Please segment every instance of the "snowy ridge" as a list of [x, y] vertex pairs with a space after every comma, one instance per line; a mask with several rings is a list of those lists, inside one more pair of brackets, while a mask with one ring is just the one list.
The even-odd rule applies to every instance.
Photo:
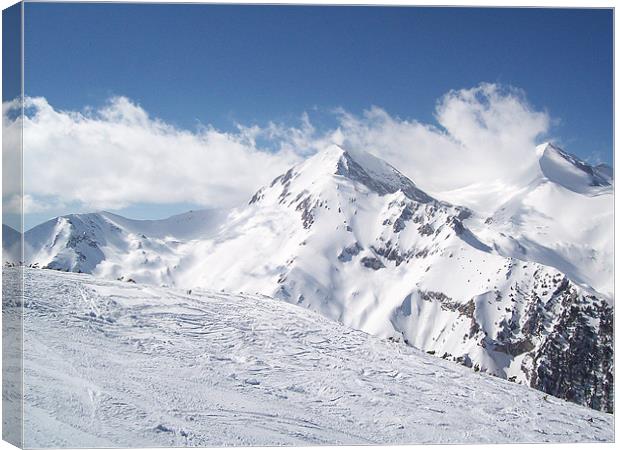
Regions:
[[536, 148], [540, 165], [533, 178], [525, 187], [513, 190], [493, 213], [487, 216], [475, 217], [467, 224], [480, 238], [502, 255], [525, 261], [533, 261], [555, 268], [564, 273], [575, 283], [587, 289], [592, 289], [612, 303], [614, 298], [613, 283], [613, 179], [608, 175], [550, 144], [544, 144]]
[[560, 185], [572, 191], [580, 193], [588, 193], [593, 190], [589, 188], [597, 187], [606, 188], [611, 186], [613, 180], [608, 168], [600, 167], [594, 167], [565, 152], [551, 143], [547, 143], [537, 147], [537, 152], [539, 155], [539, 162], [541, 171], [547, 179]]
[[491, 216], [429, 196], [391, 165], [369, 154], [332, 146], [287, 171], [256, 192], [247, 205], [211, 221], [206, 233], [188, 230], [189, 241], [140, 233], [115, 215], [69, 216], [39, 226], [48, 231], [25, 234], [42, 266], [157, 284], [261, 294], [298, 304], [343, 324], [381, 337], [400, 340], [441, 357], [604, 411], [613, 411], [613, 301], [611, 228], [613, 192], [612, 178], [550, 145], [537, 148], [540, 166], [518, 185]]
[[25, 245], [26, 263], [38, 267], [66, 271], [91, 273], [108, 278], [118, 278], [130, 273], [130, 276], [143, 282], [158, 284], [173, 283], [171, 272], [182, 256], [184, 243], [213, 234], [227, 215], [227, 211], [221, 210], [191, 211], [162, 220], [132, 220], [107, 212], [83, 214], [73, 214], [56, 218], [37, 226], [25, 233]]
[[213, 233], [225, 218], [229, 211], [222, 209], [205, 209], [207, 210], [190, 211], [186, 213], [175, 215], [163, 220], [133, 220], [108, 212], [102, 212], [101, 215], [124, 229], [135, 234], [143, 234], [153, 238], [165, 239], [169, 238], [184, 241], [207, 237]]
[[[390, 342], [347, 328], [305, 309], [266, 297], [195, 290], [191, 292], [101, 279], [88, 275], [26, 269], [24, 314], [25, 358], [25, 447], [209, 446], [264, 445], [445, 443], [580, 442], [613, 441], [613, 416], [559, 400], [537, 391], [460, 367], [398, 343]], [[5, 314], [22, 314], [20, 310], [3, 294]], [[18, 274], [15, 268], [3, 270], [7, 290]]]

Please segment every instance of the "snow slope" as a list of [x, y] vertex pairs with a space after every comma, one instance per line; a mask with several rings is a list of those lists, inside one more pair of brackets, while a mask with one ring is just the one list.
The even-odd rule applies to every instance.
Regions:
[[533, 261], [553, 267], [566, 274], [576, 283], [591, 287], [613, 302], [613, 178], [610, 167], [604, 166], [593, 167], [547, 142], [535, 148], [537, 164], [521, 178], [508, 184], [498, 182], [496, 186], [472, 185], [456, 191], [439, 193], [439, 198], [473, 208], [478, 213], [466, 223], [483, 241], [503, 255], [526, 261]]
[[[613, 416], [546, 396], [537, 391], [457, 366], [405, 345], [380, 339], [351, 329], [297, 306], [260, 296], [228, 294], [201, 290], [191, 292], [102, 279], [86, 275], [26, 269], [24, 316], [25, 447], [93, 447], [351, 444], [613, 441]], [[21, 310], [4, 302], [5, 314], [19, 314]], [[3, 270], [5, 281], [16, 275], [16, 269]]]

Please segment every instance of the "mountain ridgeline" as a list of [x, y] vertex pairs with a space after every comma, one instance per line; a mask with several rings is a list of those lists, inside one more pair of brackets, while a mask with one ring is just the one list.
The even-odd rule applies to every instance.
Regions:
[[388, 163], [368, 153], [331, 146], [287, 171], [254, 194], [247, 205], [230, 211], [212, 210], [192, 212], [161, 221], [134, 221], [109, 213], [78, 214], [58, 217], [25, 233], [26, 264], [42, 268], [91, 273], [102, 277], [186, 288], [201, 288], [266, 295], [316, 311], [329, 318], [368, 333], [414, 346], [434, 355], [602, 411], [613, 412], [613, 178], [609, 168], [589, 165], [549, 144], [538, 147], [538, 163], [491, 216], [456, 204], [448, 194], [431, 195]]

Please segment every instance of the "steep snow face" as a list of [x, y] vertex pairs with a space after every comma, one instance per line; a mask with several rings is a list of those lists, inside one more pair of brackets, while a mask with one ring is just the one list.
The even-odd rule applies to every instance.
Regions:
[[608, 188], [611, 184], [611, 177], [608, 171], [597, 169], [569, 154], [549, 143], [537, 147], [541, 172], [548, 180], [574, 192], [586, 194], [592, 194], [598, 191], [591, 188]]
[[[11, 295], [3, 295], [3, 312], [8, 316], [23, 314], [24, 360], [18, 355], [5, 361], [6, 369], [24, 364], [24, 447], [183, 447], [308, 445], [438, 443], [590, 442], [614, 441], [613, 416], [559, 400], [532, 389], [460, 367], [398, 343], [386, 341], [340, 325], [303, 308], [265, 297], [197, 290], [187, 291], [105, 280], [87, 275], [25, 269], [25, 298], [23, 310], [10, 302]], [[21, 271], [10, 269], [2, 271], [6, 289], [21, 276]], [[21, 401], [21, 393], [9, 390], [5, 401]], [[8, 320], [8, 327], [22, 322]], [[9, 328], [8, 333], [22, 332]]]
[[[489, 216], [502, 207], [507, 200], [531, 190], [542, 184], [551, 183], [570, 191], [591, 197], [604, 193], [613, 188], [613, 169], [605, 164], [593, 166], [566, 152], [550, 143], [545, 143], [533, 148], [523, 148], [524, 160], [528, 164], [518, 170], [513, 177], [468, 184], [452, 190], [435, 189], [432, 182], [425, 180], [428, 187], [425, 191], [432, 193], [435, 197], [448, 202], [465, 206], [483, 215]], [[477, 170], [474, 168], [464, 167], [464, 170]]]
[[206, 210], [188, 213], [156, 221], [150, 220], [140, 221], [127, 219], [108, 212], [84, 214], [73, 214], [48, 221], [26, 232], [25, 237], [26, 262], [32, 265], [58, 270], [91, 273], [109, 278], [123, 277], [156, 284], [168, 284], [174, 282], [171, 272], [182, 256], [185, 242], [193, 239], [206, 237], [215, 232], [227, 212], [219, 210]]
[[482, 222], [482, 216], [474, 217], [467, 223], [486, 244], [493, 247], [502, 255], [526, 261], [534, 261], [553, 267], [566, 274], [576, 283], [593, 288], [609, 301], [613, 303], [613, 180], [610, 176], [549, 144], [536, 148], [540, 158], [540, 169], [534, 179], [526, 186], [506, 196], [504, 202]]

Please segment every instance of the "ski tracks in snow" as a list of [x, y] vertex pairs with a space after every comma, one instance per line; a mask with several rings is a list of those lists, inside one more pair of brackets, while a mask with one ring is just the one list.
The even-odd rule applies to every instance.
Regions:
[[471, 371], [401, 344], [385, 341], [346, 327], [300, 307], [265, 297], [202, 291], [189, 292], [97, 279], [92, 276], [26, 269], [25, 297], [25, 388], [26, 446], [187, 446], [426, 443], [453, 442], [550, 442], [609, 441], [613, 439], [613, 416], [545, 396], [541, 392]]

